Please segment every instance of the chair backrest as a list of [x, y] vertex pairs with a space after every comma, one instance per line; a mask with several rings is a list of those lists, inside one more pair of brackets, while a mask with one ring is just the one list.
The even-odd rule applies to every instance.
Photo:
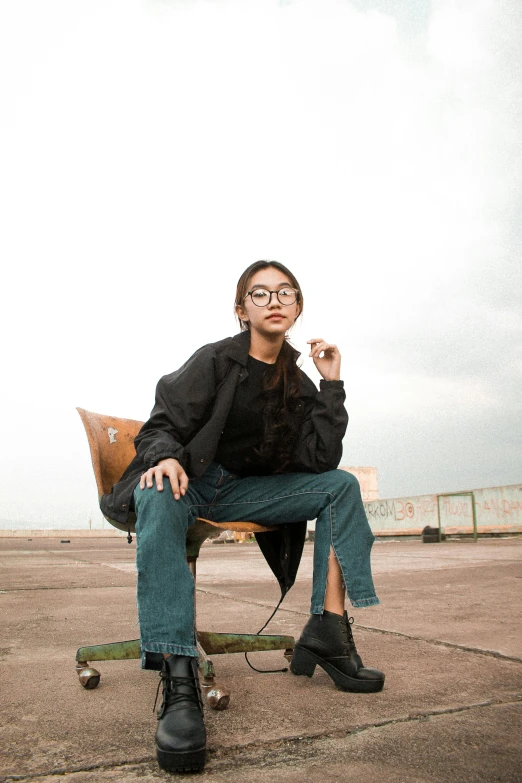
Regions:
[[[87, 435], [99, 497], [109, 492], [118, 481], [135, 455], [134, 440], [144, 422], [95, 413], [78, 407], [77, 410], [82, 420]], [[226, 529], [243, 532], [266, 532], [275, 529], [269, 526], [244, 521], [219, 523], [197, 517], [198, 525], [191, 526], [192, 536], [197, 542], [197, 549], [213, 528]], [[134, 514], [130, 513], [129, 524], [123, 524], [106, 517], [111, 524], [121, 530], [128, 531], [134, 530]]]
[[81, 408], [77, 408], [86, 431], [90, 449], [92, 463], [96, 480], [99, 496], [109, 492], [115, 483], [119, 481], [124, 471], [135, 455], [134, 440], [142, 426], [143, 422], [94, 413]]

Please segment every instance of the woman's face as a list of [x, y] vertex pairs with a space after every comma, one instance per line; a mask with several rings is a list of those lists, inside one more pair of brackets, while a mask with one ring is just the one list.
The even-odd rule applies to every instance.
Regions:
[[[251, 331], [255, 331], [265, 336], [284, 335], [292, 327], [300, 312], [300, 306], [298, 301], [288, 305], [282, 304], [279, 300], [276, 293], [272, 293], [270, 302], [262, 307], [253, 303], [251, 294], [245, 297], [241, 306], [237, 306], [236, 311], [241, 320], [248, 323]], [[260, 289], [275, 292], [294, 288], [287, 276], [275, 267], [268, 267], [254, 273], [249, 281], [248, 290], [254, 292]]]

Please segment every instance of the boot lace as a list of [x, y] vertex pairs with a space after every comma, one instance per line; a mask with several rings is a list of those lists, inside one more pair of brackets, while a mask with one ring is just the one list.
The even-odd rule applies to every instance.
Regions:
[[[158, 711], [157, 718], [161, 719], [165, 713], [166, 709], [174, 704], [185, 701], [192, 703], [197, 700], [199, 708], [203, 713], [203, 707], [199, 685], [199, 681], [192, 677], [170, 677], [168, 673], [161, 671], [152, 712], [155, 711], [158, 699], [160, 687], [163, 685], [162, 703]], [[193, 693], [179, 692], [180, 685], [184, 687], [188, 686], [196, 693], [196, 700]]]
[[343, 642], [346, 646], [345, 651], [349, 654], [356, 652], [356, 648], [351, 627], [355, 621], [353, 617], [343, 618], [339, 622], [341, 629], [343, 638]]

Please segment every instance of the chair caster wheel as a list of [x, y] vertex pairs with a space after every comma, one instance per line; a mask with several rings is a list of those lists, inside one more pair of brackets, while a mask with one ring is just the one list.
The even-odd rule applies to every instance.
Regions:
[[221, 711], [228, 707], [230, 699], [230, 694], [225, 688], [217, 686], [208, 690], [206, 694], [207, 703], [210, 708]]
[[87, 689], [92, 689], [96, 688], [99, 684], [101, 675], [96, 669], [89, 667], [83, 667], [79, 665], [76, 667], [81, 685]]

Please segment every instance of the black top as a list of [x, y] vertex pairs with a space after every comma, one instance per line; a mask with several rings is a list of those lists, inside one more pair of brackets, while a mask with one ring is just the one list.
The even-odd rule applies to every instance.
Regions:
[[268, 475], [273, 473], [276, 466], [260, 459], [258, 450], [262, 442], [264, 426], [263, 411], [266, 395], [264, 390], [266, 381], [274, 371], [275, 365], [263, 362], [249, 355], [246, 366], [249, 376], [237, 387], [229, 414], [217, 448], [215, 459], [228, 470], [243, 476], [252, 475]]

